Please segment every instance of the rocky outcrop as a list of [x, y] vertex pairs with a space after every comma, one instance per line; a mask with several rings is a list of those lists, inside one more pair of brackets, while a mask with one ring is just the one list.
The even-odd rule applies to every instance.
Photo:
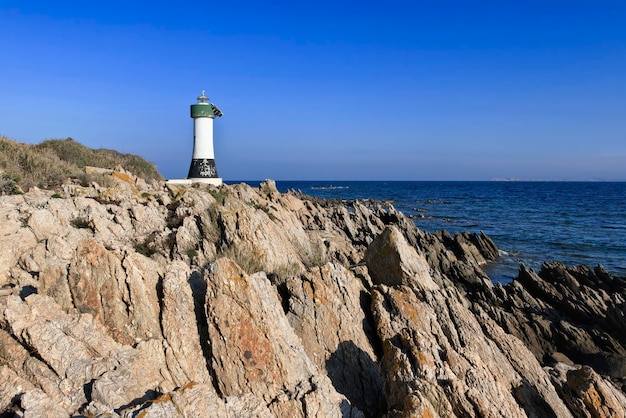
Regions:
[[623, 416], [626, 406], [619, 379], [624, 331], [623, 282], [599, 270], [569, 269], [554, 264], [537, 273], [523, 268], [518, 279], [506, 287], [493, 285], [481, 267], [498, 256], [495, 245], [485, 234], [427, 234], [394, 208], [356, 201], [350, 208], [335, 202], [322, 202], [292, 193], [280, 194], [271, 180], [254, 189], [246, 185], [185, 187], [156, 182], [146, 183], [120, 170], [111, 172], [110, 187], [66, 185], [62, 194], [36, 189], [19, 196], [0, 196], [0, 412], [8, 416], [88, 416], [113, 417], [238, 416], [325, 417], [477, 416], [536, 417]]
[[321, 417], [337, 415], [358, 416], [359, 412], [351, 408], [344, 397], [338, 395], [327, 376], [321, 374], [309, 358], [282, 310], [277, 292], [263, 272], [249, 276], [231, 260], [220, 257], [213, 266], [206, 281], [206, 297], [209, 343], [211, 351], [211, 368], [214, 372], [218, 391], [225, 396], [235, 396], [242, 393], [250, 393], [263, 400], [275, 416], [317, 416]]
[[552, 376], [555, 386], [568, 406], [574, 413], [575, 417], [621, 417], [625, 416], [623, 406], [626, 399], [623, 393], [605, 381], [587, 365], [579, 368], [565, 365], [561, 363], [551, 370]]
[[416, 285], [426, 290], [435, 290], [436, 286], [430, 275], [429, 267], [424, 257], [417, 253], [416, 249], [408, 244], [399, 230], [395, 227], [388, 227], [371, 243], [365, 255], [365, 261], [370, 275], [374, 283], [390, 286], [397, 286], [404, 285], [409, 286]]
[[[536, 360], [521, 344], [502, 332], [487, 318], [479, 318], [473, 315], [456, 286], [439, 287], [424, 268], [419, 275], [408, 264], [405, 271], [412, 271], [403, 283], [390, 287], [382, 285], [373, 289], [373, 311], [379, 337], [383, 345], [381, 368], [386, 386], [386, 393], [390, 408], [405, 415], [410, 414], [415, 402], [421, 398], [428, 402], [418, 401], [429, 411], [440, 416], [570, 416], [569, 412], [553, 388]], [[374, 241], [368, 250], [368, 267], [376, 264], [379, 258], [398, 259], [400, 266], [414, 262], [415, 257], [407, 258], [408, 254], [415, 251], [398, 231], [388, 230], [377, 239], [385, 241], [379, 245]]]
[[484, 310], [505, 330], [521, 339], [542, 363], [549, 365], [560, 362], [592, 366], [598, 373], [612, 377], [618, 386], [626, 385], [626, 279], [609, 276], [600, 266], [593, 270], [584, 266], [569, 268], [560, 263], [544, 263], [539, 273], [522, 266], [517, 278], [506, 286], [499, 285], [494, 292], [476, 292], [470, 295], [471, 299]]
[[377, 363], [380, 348], [375, 333], [374, 324], [370, 314], [371, 296], [363, 282], [345, 267], [332, 263], [328, 263], [300, 277], [291, 277], [278, 284], [277, 288], [282, 299], [281, 303], [291, 326], [299, 337], [308, 356], [318, 368], [327, 374], [336, 390], [345, 396], [356, 407], [372, 416], [381, 416], [386, 409], [382, 378]]

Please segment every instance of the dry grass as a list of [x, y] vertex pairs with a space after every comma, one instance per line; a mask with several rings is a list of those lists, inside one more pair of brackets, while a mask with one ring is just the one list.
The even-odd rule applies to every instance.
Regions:
[[312, 240], [311, 242], [310, 249], [305, 249], [301, 247], [298, 248], [298, 255], [300, 259], [307, 269], [310, 269], [323, 266], [328, 260], [328, 256], [325, 248], [323, 243], [319, 241]]
[[278, 283], [284, 282], [286, 279], [300, 276], [303, 272], [301, 267], [298, 263], [294, 262], [289, 263], [280, 265], [267, 275], [273, 282]]
[[96, 175], [85, 175], [84, 166], [92, 166], [113, 169], [117, 166], [121, 166], [136, 175], [148, 179], [163, 179], [155, 166], [140, 157], [129, 154], [122, 154], [116, 151], [103, 149], [93, 150], [69, 138], [62, 140], [48, 140], [36, 145], [22, 144], [0, 135], [0, 194], [12, 194], [18, 192], [19, 188], [27, 190], [35, 186], [48, 189], [54, 189], [58, 187], [68, 178], [78, 178], [82, 182], [103, 180]]
[[60, 159], [80, 168], [87, 166], [91, 166], [114, 169], [116, 166], [120, 165], [134, 174], [145, 179], [163, 179], [161, 175], [153, 164], [138, 156], [131, 154], [123, 154], [115, 150], [101, 149], [96, 150], [86, 147], [70, 138], [62, 140], [48, 140], [34, 146], [44, 153], [54, 153]]
[[265, 271], [265, 255], [255, 248], [244, 248], [237, 246], [233, 246], [221, 251], [220, 255], [227, 257], [234, 261], [242, 269], [248, 274], [252, 274], [261, 271]]

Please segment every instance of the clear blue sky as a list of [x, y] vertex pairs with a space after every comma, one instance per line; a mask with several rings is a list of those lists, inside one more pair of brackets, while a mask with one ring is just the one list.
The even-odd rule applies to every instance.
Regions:
[[38, 143], [45, 139], [70, 137], [93, 148], [109, 148], [140, 155], [154, 162], [167, 178], [186, 177], [192, 151], [193, 125], [188, 109], [203, 88], [225, 115], [215, 123], [216, 162], [220, 175], [227, 180], [274, 178], [280, 180], [477, 180], [508, 177], [527, 179], [626, 179], [626, 1], [341, 1], [133, 1], [78, 1], [0, 0], [0, 133], [21, 142]]

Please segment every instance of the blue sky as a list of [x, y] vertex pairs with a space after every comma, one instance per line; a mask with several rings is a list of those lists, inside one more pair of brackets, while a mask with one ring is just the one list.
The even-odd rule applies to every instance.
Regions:
[[222, 2], [108, 1], [104, 2], [0, 0], [0, 134], [21, 142], [38, 143], [45, 139], [70, 137], [93, 148], [109, 148], [140, 155], [155, 163], [167, 178], [186, 177], [192, 151], [193, 125], [188, 109], [203, 88], [225, 115], [215, 123], [216, 168], [225, 180], [273, 178], [279, 180], [481, 180], [510, 177], [525, 179], [626, 180], [626, 1], [412, 1]]

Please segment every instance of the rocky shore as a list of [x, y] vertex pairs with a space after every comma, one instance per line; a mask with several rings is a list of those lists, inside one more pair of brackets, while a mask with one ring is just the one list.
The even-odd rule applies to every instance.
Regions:
[[521, 267], [518, 278], [506, 286], [494, 285], [481, 268], [499, 255], [495, 245], [485, 234], [427, 234], [395, 209], [356, 202], [349, 208], [341, 204], [324, 204], [293, 193], [280, 194], [271, 180], [254, 189], [246, 185], [186, 187], [139, 179], [120, 169], [112, 172], [110, 186], [65, 184], [62, 191], [33, 190], [23, 195], [0, 196], [0, 415], [4, 417], [464, 417], [623, 417], [626, 413], [626, 281], [596, 269], [547, 264], [538, 272]]

